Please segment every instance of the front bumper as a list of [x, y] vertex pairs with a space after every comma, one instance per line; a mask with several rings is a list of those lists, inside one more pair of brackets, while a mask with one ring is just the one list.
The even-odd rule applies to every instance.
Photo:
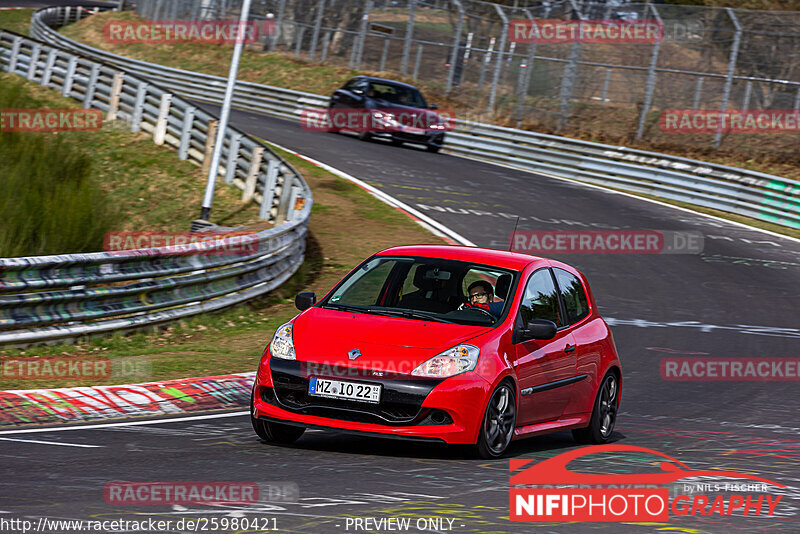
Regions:
[[[490, 384], [476, 374], [471, 372], [444, 379], [425, 379], [392, 373], [376, 376], [369, 370], [326, 366], [326, 372], [319, 372], [304, 362], [270, 359], [268, 372], [260, 372], [257, 378], [254, 399], [255, 417], [310, 426], [318, 426], [395, 437], [440, 440], [450, 444], [470, 444], [475, 442], [490, 391]], [[308, 394], [309, 376], [382, 385], [381, 401], [377, 404], [312, 396]]]

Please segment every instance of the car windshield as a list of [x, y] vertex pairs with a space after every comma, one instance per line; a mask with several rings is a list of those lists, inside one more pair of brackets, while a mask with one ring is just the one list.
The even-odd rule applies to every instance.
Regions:
[[369, 87], [369, 96], [374, 99], [390, 104], [401, 105], [418, 108], [427, 108], [427, 105], [422, 95], [418, 90], [414, 88], [390, 84], [372, 82]]
[[432, 258], [375, 256], [348, 275], [321, 305], [325, 308], [361, 313], [401, 317], [416, 320], [426, 320], [446, 323], [488, 326], [495, 324], [507, 311], [509, 297], [518, 272], [481, 264]]

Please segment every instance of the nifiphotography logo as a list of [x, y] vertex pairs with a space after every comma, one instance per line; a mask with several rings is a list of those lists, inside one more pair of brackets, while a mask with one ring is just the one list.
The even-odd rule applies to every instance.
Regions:
[[[669, 522], [670, 515], [720, 517], [735, 515], [749, 516], [760, 515], [773, 516], [782, 496], [766, 493], [768, 485], [783, 488], [787, 486], [751, 474], [719, 470], [694, 470], [677, 460], [660, 452], [642, 447], [625, 445], [600, 445], [576, 449], [525, 467], [535, 460], [511, 459], [510, 464], [509, 517], [511, 521], [561, 522], [565, 521], [588, 522], [613, 522], [632, 521]], [[644, 453], [661, 457], [660, 472], [646, 473], [622, 473], [603, 474], [574, 472], [567, 467], [570, 462], [589, 455], [610, 453]], [[683, 491], [673, 492], [666, 485], [685, 479], [697, 477], [724, 479], [744, 479], [758, 483], [725, 482], [709, 483], [705, 480], [698, 486], [683, 485]], [[711, 492], [725, 491], [716, 495], [707, 495]], [[755, 496], [753, 492], [765, 493]]]

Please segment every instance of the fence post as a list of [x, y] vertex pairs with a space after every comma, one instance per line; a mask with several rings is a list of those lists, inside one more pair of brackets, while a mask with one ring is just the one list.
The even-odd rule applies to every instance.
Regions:
[[324, 64], [327, 58], [328, 50], [330, 41], [332, 37], [332, 31], [326, 31], [323, 37], [323, 47], [320, 62]]
[[42, 77], [40, 81], [40, 85], [47, 87], [49, 84], [51, 79], [53, 67], [54, 67], [56, 59], [56, 49], [50, 49], [47, 58]]
[[[560, 91], [560, 108], [559, 117], [557, 121], [556, 131], [560, 132], [567, 123], [569, 115], [569, 102], [571, 98], [575, 79], [577, 74], [577, 63], [580, 53], [580, 43], [576, 41], [571, 47], [569, 61], [565, 65]], [[568, 0], [578, 17], [579, 21], [583, 21], [585, 17], [580, 11], [574, 0]]]
[[162, 93], [157, 120], [153, 134], [154, 143], [157, 145], [163, 145], [166, 136], [169, 113], [172, 95], [169, 93]]
[[745, 88], [745, 94], [743, 100], [742, 108], [740, 109], [746, 110], [750, 109], [749, 108], [752, 90], [752, 81], [747, 81]]
[[188, 152], [191, 144], [193, 125], [196, 109], [193, 105], [185, 109], [182, 125], [179, 147], [178, 152], [179, 159], [184, 160], [188, 159]]
[[252, 157], [242, 196], [242, 202], [247, 202], [251, 201], [255, 193], [257, 179], [264, 151], [264, 146], [254, 146]]
[[[722, 97], [722, 101], [720, 109], [723, 114], [727, 108], [729, 98], [732, 85], [742, 32], [742, 28], [735, 14], [731, 8], [725, 8], [736, 29], [730, 55], [727, 75]], [[720, 127], [715, 134], [713, 145], [714, 149], [720, 146], [722, 138], [722, 130]]]
[[310, 47], [309, 52], [309, 61], [313, 61], [314, 59], [316, 49], [318, 44], [319, 34], [322, 22], [323, 15], [325, 7], [325, 0], [318, 0], [316, 17], [315, 24], [313, 30], [312, 38]]
[[275, 25], [272, 34], [265, 44], [264, 50], [274, 51], [275, 48], [281, 35], [281, 28], [283, 20], [286, 0], [280, 0], [277, 15], [275, 18]]
[[206, 138], [204, 158], [202, 168], [202, 172], [204, 175], [208, 175], [213, 155], [216, 135], [219, 124], [219, 120], [210, 120], [208, 123]]
[[611, 69], [607, 67], [601, 95], [601, 106], [606, 104], [609, 85], [610, 83]]
[[17, 62], [20, 48], [22, 40], [22, 37], [15, 36], [13, 39], [13, 42], [10, 54], [8, 72], [14, 75], [15, 71]]
[[[659, 39], [654, 45], [652, 50], [651, 59], [648, 71], [648, 75], [645, 86], [645, 94], [636, 135], [636, 139], [641, 139], [643, 135], [646, 122], [646, 118], [652, 104], [655, 87], [656, 71], [661, 41]], [[660, 14], [654, 4], [648, 4], [659, 24], [663, 27], [663, 23]]]
[[496, 37], [491, 37], [489, 45], [484, 57], [481, 61], [481, 65], [477, 87], [478, 92], [482, 91], [485, 78], [486, 69], [488, 64], [491, 60], [491, 58], [494, 48], [496, 41]]
[[415, 60], [415, 64], [412, 78], [416, 80], [418, 79], [418, 74], [422, 56], [423, 50], [423, 46], [421, 43], [418, 47], [416, 56]]
[[390, 40], [387, 36], [384, 41], [384, 44], [380, 62], [379, 71], [382, 72], [385, 70], [385, 64], [387, 59], [389, 44], [390, 46]]
[[41, 47], [38, 43], [35, 43], [32, 48], [29, 65], [27, 73], [27, 79], [30, 81], [34, 81], [35, 76], [39, 58]]
[[295, 39], [296, 39], [295, 48], [295, 52], [294, 57], [299, 58], [302, 42], [302, 40], [304, 35], [305, 27], [300, 25], [297, 29]]
[[138, 132], [140, 129], [145, 101], [148, 88], [148, 84], [144, 82], [139, 82], [137, 89], [136, 99], [135, 102], [131, 119], [131, 132]]
[[794, 102], [794, 108], [792, 108], [796, 111], [800, 111], [800, 87], [798, 87]]
[[62, 88], [62, 97], [69, 97], [71, 91], [73, 79], [75, 72], [77, 64], [77, 56], [70, 56], [64, 78]]
[[108, 121], [112, 121], [116, 120], [120, 99], [121, 92], [124, 79], [124, 73], [117, 71], [113, 76], [109, 98], [109, 106], [105, 120]]
[[414, 20], [416, 4], [416, 0], [409, 0], [409, 19], [407, 23], [404, 41], [401, 68], [402, 75], [406, 76], [407, 74], [410, 51], [410, 45], [413, 37], [414, 25]]
[[235, 177], [236, 170], [238, 165], [239, 148], [242, 135], [237, 133], [233, 137], [230, 142], [226, 164], [225, 181], [226, 184], [232, 184]]
[[372, 0], [367, 0], [362, 18], [361, 30], [360, 31], [358, 43], [358, 49], [355, 61], [355, 69], [360, 69], [363, 56], [364, 47], [369, 24], [369, 13], [372, 8]]
[[500, 74], [504, 59], [505, 49], [509, 25], [509, 20], [501, 7], [497, 4], [493, 4], [498, 14], [503, 22], [502, 30], [498, 52], [488, 104], [487, 108], [487, 112], [493, 112], [495, 103]]
[[[521, 85], [518, 92], [515, 110], [515, 115], [518, 121], [522, 120], [522, 115], [524, 104], [527, 98], [529, 89], [530, 81], [533, 74], [533, 64], [535, 60], [535, 55], [537, 44], [536, 40], [529, 44], [528, 53], [526, 60], [525, 68], [520, 68]], [[534, 18], [528, 9], [523, 10], [533, 26], [536, 25]], [[550, 10], [549, 4], [545, 11], [544, 17], [548, 17]]]
[[94, 62], [91, 67], [90, 75], [84, 92], [84, 96], [82, 106], [85, 109], [90, 108], [94, 97], [99, 73], [100, 65]]
[[278, 173], [280, 165], [280, 161], [275, 159], [270, 159], [268, 162], [268, 167], [262, 191], [262, 199], [260, 208], [259, 219], [266, 220], [270, 219], [275, 186], [277, 181]]
[[700, 102], [702, 89], [704, 80], [704, 76], [700, 76], [697, 81], [696, 85], [694, 98], [693, 103], [693, 109], [695, 110], [699, 108]]
[[450, 55], [450, 63], [448, 71], [445, 94], [449, 94], [452, 89], [455, 73], [455, 69], [459, 59], [460, 44], [460, 40], [463, 24], [464, 14], [464, 10], [463, 6], [459, 0], [452, 0], [458, 10], [458, 17], [453, 45], [453, 48]]

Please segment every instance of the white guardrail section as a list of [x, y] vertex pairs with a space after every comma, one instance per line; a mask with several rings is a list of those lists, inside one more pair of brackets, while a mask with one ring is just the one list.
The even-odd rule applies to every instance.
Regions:
[[[245, 190], [243, 200], [253, 198], [261, 204], [260, 216], [276, 225], [248, 236], [186, 245], [179, 251], [170, 247], [120, 251], [0, 259], [0, 345], [25, 346], [30, 344], [72, 340], [78, 337], [152, 326], [204, 312], [223, 309], [257, 297], [283, 284], [303, 264], [308, 223], [312, 206], [312, 193], [302, 177], [270, 148], [234, 128], [227, 129], [220, 173], [221, 179]], [[80, 101], [83, 107], [115, 112], [117, 118], [128, 121], [132, 131], [144, 131], [178, 150], [179, 157], [202, 164], [207, 155], [206, 139], [210, 124], [215, 118], [146, 79], [95, 59], [91, 59], [14, 33], [0, 30], [0, 70], [19, 75]], [[50, 16], [52, 11], [38, 12], [37, 19]], [[248, 246], [243, 246], [242, 238], [250, 241]]]
[[[458, 121], [455, 130], [447, 134], [445, 148], [452, 153], [629, 191], [643, 193], [754, 218], [793, 228], [800, 228], [800, 182], [773, 175], [673, 156], [467, 121]], [[226, 81], [221, 77], [177, 69], [135, 60], [89, 47], [59, 34], [54, 30], [96, 12], [94, 8], [57, 7], [38, 10], [32, 18], [31, 33], [39, 39], [105, 62], [158, 83], [187, 98], [203, 102], [221, 103]], [[233, 107], [299, 121], [301, 109], [327, 107], [329, 97], [247, 82], [238, 82]]]

